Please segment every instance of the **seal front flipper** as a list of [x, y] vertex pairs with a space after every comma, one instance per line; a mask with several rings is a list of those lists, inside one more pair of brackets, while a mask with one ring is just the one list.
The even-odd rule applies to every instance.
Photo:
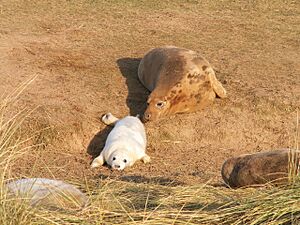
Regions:
[[145, 156], [143, 156], [141, 160], [144, 162], [142, 163], [149, 163], [151, 161], [150, 156], [149, 157], [146, 153]]
[[91, 164], [91, 168], [95, 168], [103, 165], [104, 163], [104, 157], [102, 153], [102, 151], [99, 156], [94, 159]]

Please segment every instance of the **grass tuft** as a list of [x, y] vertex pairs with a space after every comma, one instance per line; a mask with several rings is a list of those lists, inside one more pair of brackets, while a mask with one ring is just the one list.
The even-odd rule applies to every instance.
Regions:
[[10, 196], [5, 187], [5, 184], [12, 178], [11, 167], [14, 161], [26, 153], [32, 146], [28, 146], [29, 139], [22, 139], [20, 131], [22, 124], [27, 116], [31, 113], [31, 110], [24, 109], [18, 112], [14, 113], [13, 106], [17, 103], [18, 97], [29, 84], [34, 81], [35, 77], [34, 77], [22, 84], [11, 93], [4, 97], [4, 94], [0, 100], [0, 224], [26, 224], [30, 223], [30, 219], [32, 214], [32, 210], [25, 200], [17, 199]]
[[300, 168], [300, 162], [299, 153], [298, 155], [296, 151], [299, 151], [299, 115], [297, 110], [296, 125], [295, 138], [294, 145], [294, 149], [291, 150], [289, 156], [289, 169], [288, 167], [289, 175], [289, 181], [290, 183], [294, 183], [298, 178], [299, 180]]

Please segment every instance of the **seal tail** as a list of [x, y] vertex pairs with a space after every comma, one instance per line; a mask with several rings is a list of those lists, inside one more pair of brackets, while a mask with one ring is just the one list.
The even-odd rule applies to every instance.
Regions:
[[101, 119], [104, 124], [109, 125], [113, 125], [120, 119], [114, 116], [110, 113], [106, 113], [108, 114], [103, 115]]

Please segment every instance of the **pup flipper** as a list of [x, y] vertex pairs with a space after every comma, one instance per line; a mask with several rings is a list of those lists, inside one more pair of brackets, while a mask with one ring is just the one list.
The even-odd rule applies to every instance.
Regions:
[[102, 152], [101, 152], [99, 156], [94, 159], [91, 164], [91, 168], [95, 168], [103, 165], [104, 163], [104, 158]]
[[141, 160], [145, 163], [148, 163], [152, 160], [150, 158], [146, 153], [144, 157], [143, 156]]
[[108, 114], [103, 115], [101, 119], [104, 124], [109, 125], [113, 125], [120, 119], [114, 116], [110, 113], [106, 113]]

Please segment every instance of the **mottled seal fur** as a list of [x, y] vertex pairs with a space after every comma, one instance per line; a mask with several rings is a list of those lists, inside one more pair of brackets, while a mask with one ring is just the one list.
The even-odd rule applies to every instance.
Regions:
[[[288, 178], [289, 157], [292, 151], [287, 149], [283, 149], [281, 150], [277, 150], [243, 155], [236, 157], [230, 158], [224, 162], [221, 173], [222, 177], [226, 184], [233, 188], [247, 186], [260, 185], [268, 183], [283, 183], [287, 182]], [[300, 151], [295, 151], [294, 154], [299, 159], [300, 155]]]
[[226, 91], [216, 77], [214, 71], [208, 61], [198, 53], [194, 51], [182, 48], [178, 48], [173, 46], [166, 46], [159, 48], [155, 48], [146, 53], [139, 64], [138, 75], [140, 81], [151, 93], [147, 101], [148, 106], [144, 114], [143, 119], [145, 122], [149, 120], [156, 120], [161, 117], [178, 113], [191, 112], [202, 109], [213, 102], [217, 94], [221, 98], [226, 98]]
[[143, 124], [138, 117], [131, 116], [127, 116], [122, 119], [115, 118], [110, 112], [102, 117], [103, 122], [108, 125], [114, 125], [114, 127], [108, 136], [105, 144], [104, 148], [98, 157], [94, 159], [91, 165], [92, 168], [100, 166], [104, 164], [105, 161], [112, 169], [121, 170], [133, 165], [137, 160], [141, 160], [145, 163], [150, 162], [150, 157], [146, 153], [146, 136], [145, 129]]

